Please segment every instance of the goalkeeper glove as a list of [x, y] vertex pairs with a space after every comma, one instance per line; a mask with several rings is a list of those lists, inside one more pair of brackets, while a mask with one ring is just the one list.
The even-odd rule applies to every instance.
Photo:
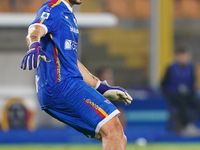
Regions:
[[115, 100], [121, 101], [125, 103], [127, 105], [131, 104], [132, 100], [133, 100], [131, 96], [128, 94], [126, 90], [120, 87], [112, 87], [106, 82], [108, 81], [104, 81], [102, 82], [98, 81], [96, 86], [96, 90], [100, 93], [106, 98], [110, 100], [116, 101]]
[[28, 69], [31, 70], [34, 68], [35, 69], [39, 66], [40, 62], [41, 58], [42, 59], [47, 62], [50, 62], [51, 60], [44, 51], [43, 51], [39, 42], [35, 42], [30, 45], [29, 50], [25, 55], [22, 60], [21, 64], [21, 68], [24, 70]]

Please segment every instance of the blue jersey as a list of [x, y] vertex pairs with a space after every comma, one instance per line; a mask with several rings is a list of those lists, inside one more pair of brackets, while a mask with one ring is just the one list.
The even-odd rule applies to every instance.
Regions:
[[49, 0], [42, 5], [39, 10], [35, 19], [31, 25], [35, 25], [36, 24], [42, 26], [46, 31], [46, 35], [41, 38], [41, 42], [42, 48], [47, 54], [52, 61], [48, 63], [42, 60], [41, 61], [39, 66], [36, 70], [36, 83], [39, 101], [43, 110], [47, 106], [51, 105], [55, 105], [54, 102], [62, 98], [62, 94], [58, 94], [62, 91], [58, 91], [60, 87], [64, 82], [68, 82], [69, 86], [73, 86], [74, 81], [70, 81], [70, 79], [82, 79], [82, 76], [78, 68], [77, 63], [77, 52], [79, 33], [77, 21], [73, 13], [71, 8], [68, 3], [63, 0]]
[[46, 35], [41, 38], [41, 44], [43, 49], [51, 59], [51, 62], [48, 63], [43, 60], [42, 59], [39, 66], [36, 70], [36, 81], [38, 98], [41, 106], [48, 114], [57, 119], [73, 127], [73, 128], [89, 137], [94, 137], [99, 138], [98, 134], [101, 127], [107, 122], [115, 116], [119, 114], [119, 111], [105, 98], [97, 91], [86, 83], [83, 79], [77, 65], [77, 49], [79, 34], [77, 23], [76, 19], [69, 4], [63, 0], [49, 0], [41, 6], [34, 21], [31, 25], [37, 24], [43, 27], [46, 31]]

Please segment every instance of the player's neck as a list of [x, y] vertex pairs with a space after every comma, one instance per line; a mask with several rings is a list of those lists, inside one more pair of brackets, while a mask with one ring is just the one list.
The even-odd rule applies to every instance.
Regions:
[[73, 7], [73, 4], [70, 3], [69, 0], [63, 0], [66, 2], [71, 6], [69, 7]]

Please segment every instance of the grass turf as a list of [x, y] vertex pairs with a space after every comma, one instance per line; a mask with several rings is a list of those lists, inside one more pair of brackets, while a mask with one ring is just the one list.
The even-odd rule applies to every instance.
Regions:
[[[2, 145], [0, 146], [0, 150], [101, 150], [101, 145], [55, 145], [51, 144], [53, 145]], [[128, 145], [126, 150], [200, 150], [200, 143], [198, 144], [196, 143], [192, 144], [185, 144], [179, 143], [181, 144], [150, 144], [146, 146], [130, 145]]]

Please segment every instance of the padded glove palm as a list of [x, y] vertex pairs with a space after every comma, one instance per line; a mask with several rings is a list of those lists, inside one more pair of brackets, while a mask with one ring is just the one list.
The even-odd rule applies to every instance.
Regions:
[[96, 88], [97, 91], [101, 93], [104, 97], [110, 100], [116, 101], [115, 100], [121, 101], [125, 103], [127, 105], [131, 104], [132, 100], [133, 100], [131, 96], [130, 96], [126, 90], [120, 87], [112, 87], [106, 82], [108, 81], [104, 81], [100, 83], [97, 84], [99, 84]]

